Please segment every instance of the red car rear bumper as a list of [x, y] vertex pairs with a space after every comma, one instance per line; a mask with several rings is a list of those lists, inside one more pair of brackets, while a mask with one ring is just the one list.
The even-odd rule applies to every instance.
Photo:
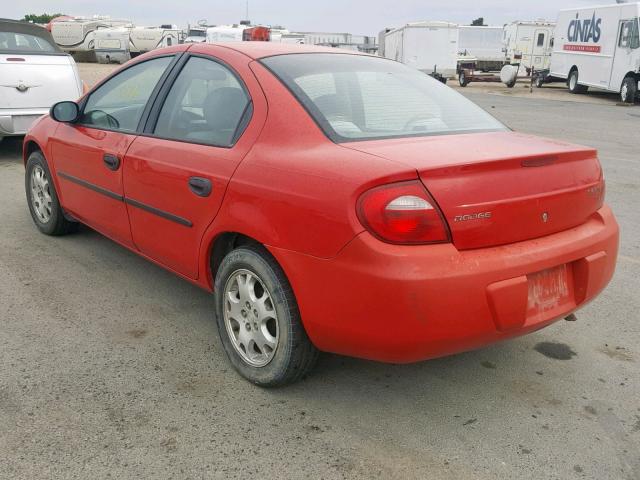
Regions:
[[[276, 248], [270, 249], [284, 268], [296, 294], [305, 328], [314, 344], [321, 350], [375, 360], [400, 363], [417, 361], [468, 350], [539, 329], [567, 315], [595, 297], [609, 282], [615, 269], [619, 233], [616, 221], [608, 207], [602, 207], [586, 224], [550, 236], [497, 247], [460, 251], [451, 244], [420, 246], [399, 246], [382, 243], [367, 233], [360, 234], [333, 259], [322, 259]], [[564, 265], [566, 274], [565, 294], [561, 301], [532, 306], [531, 284], [536, 281], [533, 274]]]

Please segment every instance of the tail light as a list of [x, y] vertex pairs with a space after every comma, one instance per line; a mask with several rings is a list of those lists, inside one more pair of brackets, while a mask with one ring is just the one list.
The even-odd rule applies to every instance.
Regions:
[[363, 225], [374, 235], [384, 242], [399, 244], [422, 244], [443, 243], [451, 241], [448, 227], [441, 212], [433, 199], [419, 181], [408, 181], [376, 187], [362, 194], [358, 201], [357, 208], [358, 217]]

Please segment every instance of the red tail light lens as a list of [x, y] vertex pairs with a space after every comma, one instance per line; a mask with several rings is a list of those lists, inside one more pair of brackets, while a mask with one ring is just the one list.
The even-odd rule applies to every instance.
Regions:
[[425, 244], [450, 242], [450, 236], [448, 227], [437, 205], [419, 181], [409, 181], [376, 187], [364, 193], [358, 200], [357, 213], [362, 224], [373, 234], [385, 242], [400, 244]]

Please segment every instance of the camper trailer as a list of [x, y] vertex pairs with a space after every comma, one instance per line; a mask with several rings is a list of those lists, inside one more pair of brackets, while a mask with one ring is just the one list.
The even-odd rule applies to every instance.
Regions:
[[243, 41], [243, 32], [250, 26], [242, 22], [240, 24], [224, 25], [220, 25], [207, 28], [206, 33], [206, 42], [210, 43], [223, 42]]
[[517, 64], [525, 69], [528, 75], [533, 70], [543, 70], [549, 68], [551, 52], [553, 45], [553, 35], [555, 23], [542, 20], [529, 22], [518, 21], [505, 25], [503, 32], [503, 39], [506, 55], [506, 62], [510, 64]]
[[94, 51], [98, 63], [124, 63], [131, 58], [130, 43], [130, 29], [125, 27], [110, 28], [100, 29], [94, 33]]
[[505, 63], [505, 56], [503, 44], [503, 27], [485, 26], [461, 26], [459, 28], [459, 38], [458, 45], [459, 51], [462, 55], [471, 56], [476, 59], [476, 69], [486, 72], [491, 71], [499, 71]]
[[459, 45], [459, 29], [457, 24], [445, 22], [419, 22], [406, 25], [389, 31], [383, 35], [384, 41], [380, 43], [384, 57], [395, 60], [413, 67], [426, 73], [431, 73], [435, 70], [446, 78], [455, 78], [457, 74]]
[[546, 81], [565, 80], [571, 93], [584, 93], [590, 87], [619, 93], [622, 101], [626, 103], [633, 103], [639, 91], [640, 73], [640, 2], [596, 7], [563, 10], [559, 13], [549, 76], [536, 82], [539, 86]]
[[118, 20], [107, 17], [94, 16], [90, 18], [84, 17], [77, 17], [61, 20], [51, 23], [51, 33], [55, 41], [63, 51], [77, 55], [81, 55], [90, 60], [94, 59], [95, 37], [95, 32], [99, 29], [126, 26], [132, 23], [128, 20]]
[[95, 52], [98, 63], [123, 63], [136, 56], [154, 49], [179, 44], [182, 40], [182, 32], [174, 25], [163, 25], [159, 27], [119, 27], [96, 30], [94, 37]]

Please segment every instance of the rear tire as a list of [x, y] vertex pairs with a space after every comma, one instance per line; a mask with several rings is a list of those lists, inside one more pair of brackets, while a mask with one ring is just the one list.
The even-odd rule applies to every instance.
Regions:
[[58, 196], [46, 160], [40, 151], [33, 151], [27, 160], [25, 176], [25, 186], [28, 206], [33, 220], [37, 228], [46, 235], [58, 236], [67, 234], [77, 229], [78, 224], [70, 221], [65, 218], [64, 212], [59, 202]]
[[542, 77], [541, 76], [537, 76], [535, 82], [536, 87], [538, 88], [542, 88], [544, 84], [544, 81]]
[[628, 77], [623, 80], [620, 92], [620, 98], [623, 103], [634, 103], [638, 92], [637, 87], [637, 80], [633, 77]]
[[582, 94], [587, 92], [588, 87], [579, 84], [578, 82], [579, 78], [579, 74], [577, 69], [571, 70], [571, 72], [567, 81], [568, 88], [570, 93], [575, 94]]
[[223, 347], [233, 367], [250, 382], [263, 387], [276, 387], [296, 382], [308, 374], [315, 364], [318, 356], [318, 351], [311, 342], [303, 327], [294, 293], [282, 269], [263, 247], [256, 245], [247, 245], [235, 249], [225, 256], [220, 265], [215, 278], [215, 302], [218, 330]]

